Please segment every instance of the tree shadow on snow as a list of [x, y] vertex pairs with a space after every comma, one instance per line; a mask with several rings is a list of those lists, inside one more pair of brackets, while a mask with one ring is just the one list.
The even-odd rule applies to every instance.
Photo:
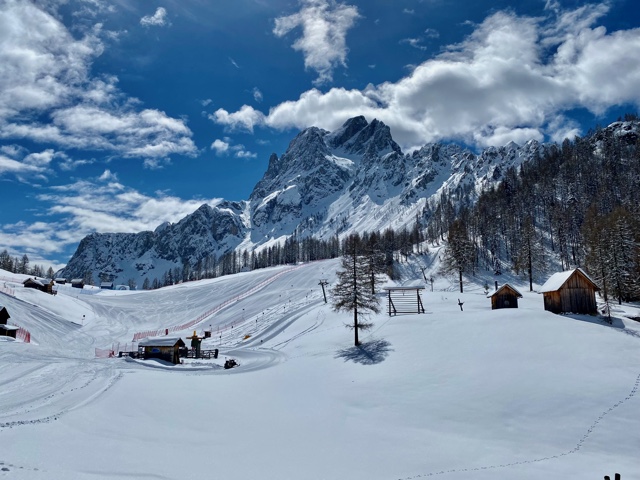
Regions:
[[363, 342], [358, 346], [354, 346], [337, 351], [334, 358], [341, 358], [345, 361], [351, 361], [365, 365], [372, 365], [380, 363], [385, 360], [391, 350], [391, 345], [388, 341], [380, 339]]

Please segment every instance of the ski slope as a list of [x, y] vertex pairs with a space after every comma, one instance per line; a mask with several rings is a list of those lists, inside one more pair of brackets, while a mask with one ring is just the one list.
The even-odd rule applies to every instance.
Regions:
[[[353, 348], [348, 314], [334, 312], [323, 300], [319, 279], [335, 280], [336, 260], [296, 266], [267, 269], [144, 292], [104, 291], [90, 296], [62, 287], [56, 297], [12, 285], [16, 297], [0, 294], [0, 304], [6, 306], [13, 322], [31, 331], [32, 344], [0, 340], [0, 477], [15, 479], [117, 479], [132, 478], [329, 479], [405, 480], [417, 478], [480, 479], [601, 478], [619, 471], [626, 479], [640, 477], [637, 452], [640, 445], [640, 324], [627, 318], [640, 315], [637, 305], [616, 307], [612, 327], [595, 317], [545, 313], [541, 296], [517, 284], [524, 296], [519, 309], [492, 311], [480, 285], [493, 278], [469, 280], [462, 295], [445, 279], [436, 277], [435, 290], [422, 292], [427, 314], [389, 317], [383, 313], [370, 317], [375, 327], [364, 336], [362, 348]], [[183, 337], [210, 328], [214, 335], [202, 347], [221, 349], [218, 360], [186, 360], [183, 366], [120, 358], [95, 359], [95, 349], [130, 343], [135, 333], [183, 325], [209, 311], [216, 311], [179, 335]], [[414, 283], [423, 275], [417, 265], [405, 265], [403, 283]], [[241, 365], [229, 371], [222, 368], [225, 358], [235, 358]], [[434, 275], [438, 263], [426, 258], [427, 276]]]

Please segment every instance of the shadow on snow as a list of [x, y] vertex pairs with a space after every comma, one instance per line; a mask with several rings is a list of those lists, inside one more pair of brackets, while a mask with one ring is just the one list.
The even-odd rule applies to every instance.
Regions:
[[391, 345], [388, 341], [380, 339], [363, 342], [358, 346], [354, 346], [337, 351], [334, 358], [341, 358], [345, 361], [351, 361], [365, 365], [373, 365], [383, 362], [392, 350]]

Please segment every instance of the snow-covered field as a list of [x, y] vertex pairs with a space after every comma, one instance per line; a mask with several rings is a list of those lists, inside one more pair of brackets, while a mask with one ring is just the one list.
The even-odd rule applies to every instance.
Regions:
[[[0, 340], [0, 477], [15, 479], [181, 479], [185, 478], [402, 480], [434, 476], [445, 479], [601, 479], [618, 471], [624, 479], [640, 478], [640, 324], [624, 317], [640, 316], [640, 309], [631, 305], [615, 308], [613, 326], [589, 316], [557, 316], [544, 311], [542, 297], [517, 284], [523, 294], [519, 309], [492, 311], [480, 285], [470, 283], [460, 295], [443, 278], [421, 295], [428, 313], [388, 317], [384, 312], [371, 318], [375, 325], [359, 349], [352, 346], [353, 333], [343, 327], [351, 316], [335, 313], [323, 302], [319, 279], [333, 280], [338, 261], [324, 261], [305, 265], [264, 270], [144, 292], [106, 292], [83, 296], [64, 286], [56, 297], [15, 286], [15, 297], [0, 294], [13, 322], [31, 331], [32, 344]], [[220, 348], [218, 360], [186, 360], [183, 365], [170, 366], [154, 361], [95, 358], [95, 349], [132, 341], [134, 333], [182, 325], [232, 299], [236, 299], [195, 327], [178, 333], [183, 337], [212, 326], [213, 338], [204, 342], [204, 348]], [[235, 358], [241, 366], [227, 371], [222, 368], [225, 358]]]

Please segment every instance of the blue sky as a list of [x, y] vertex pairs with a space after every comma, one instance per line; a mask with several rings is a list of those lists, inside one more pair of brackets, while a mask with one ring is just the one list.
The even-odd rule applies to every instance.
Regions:
[[596, 3], [525, 0], [518, 2], [497, 1], [389, 0], [346, 1], [320, 0], [237, 0], [230, 2], [199, 0], [0, 0], [0, 247], [15, 255], [28, 254], [31, 262], [59, 267], [65, 264], [83, 237], [91, 232], [134, 232], [152, 229], [164, 221], [176, 222], [206, 201], [247, 199], [256, 182], [264, 175], [271, 152], [281, 155], [298, 130], [314, 124], [332, 131], [355, 114], [384, 121], [405, 151], [433, 141], [456, 141], [476, 148], [530, 140], [556, 141], [582, 134], [597, 124], [607, 124], [626, 112], [637, 112], [640, 101], [640, 6], [633, 0]]

